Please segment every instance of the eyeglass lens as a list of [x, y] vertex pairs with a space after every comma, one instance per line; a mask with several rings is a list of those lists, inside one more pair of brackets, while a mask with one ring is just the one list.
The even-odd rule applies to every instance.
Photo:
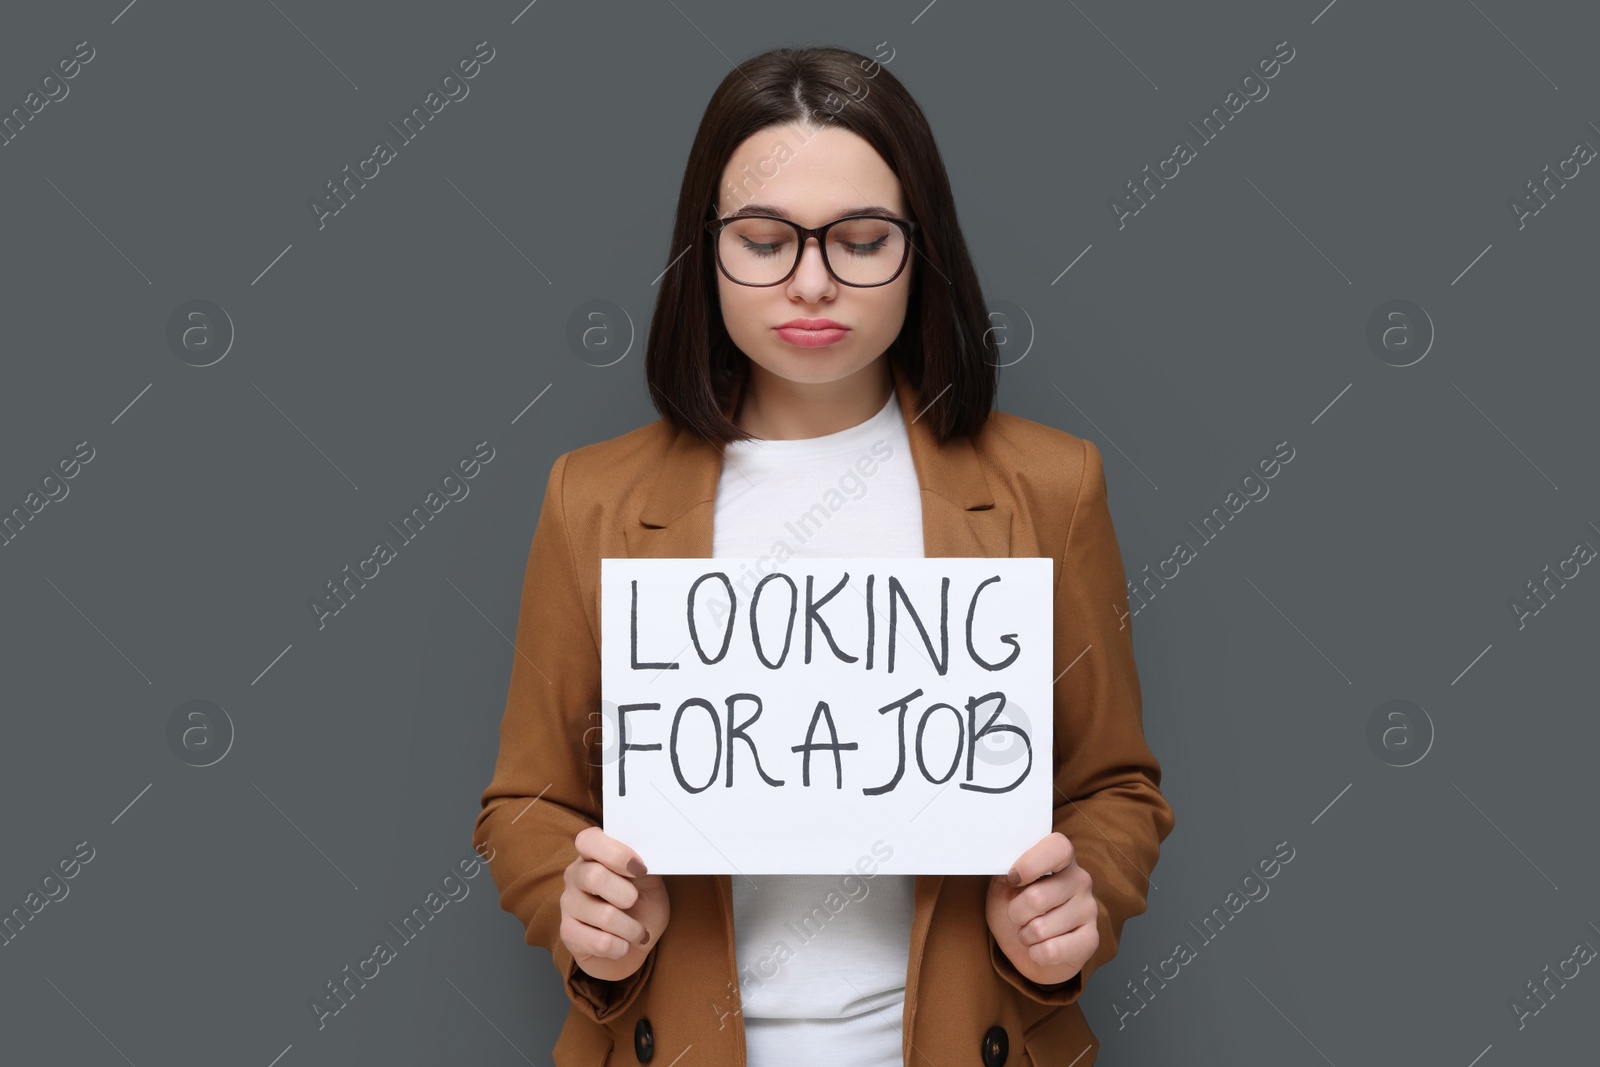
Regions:
[[[870, 285], [886, 283], [902, 265], [908, 249], [903, 229], [891, 221], [873, 218], [853, 218], [840, 221], [826, 233], [825, 259], [838, 279], [847, 284]], [[718, 250], [724, 270], [737, 281], [754, 285], [774, 284], [788, 275], [796, 265], [798, 233], [787, 221], [755, 216], [730, 220], [720, 229]]]

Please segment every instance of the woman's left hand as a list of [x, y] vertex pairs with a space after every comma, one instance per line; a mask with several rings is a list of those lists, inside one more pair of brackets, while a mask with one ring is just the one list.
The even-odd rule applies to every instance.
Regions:
[[1052, 985], [1072, 979], [1099, 947], [1098, 910], [1089, 873], [1077, 864], [1070, 840], [1059, 832], [1052, 832], [1023, 853], [1008, 875], [993, 876], [987, 892], [987, 921], [999, 947], [1024, 976], [1040, 985]]

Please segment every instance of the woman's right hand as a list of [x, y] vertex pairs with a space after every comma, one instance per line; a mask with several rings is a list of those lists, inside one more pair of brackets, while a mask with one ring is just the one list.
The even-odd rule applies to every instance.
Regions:
[[634, 975], [667, 926], [671, 914], [663, 877], [649, 874], [635, 850], [606, 834], [597, 826], [588, 826], [573, 838], [579, 855], [564, 871], [565, 888], [561, 897], [560, 939], [584, 972], [596, 978], [615, 981]]

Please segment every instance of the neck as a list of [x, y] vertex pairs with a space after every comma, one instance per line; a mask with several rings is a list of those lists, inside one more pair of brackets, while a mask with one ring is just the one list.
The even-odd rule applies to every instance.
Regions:
[[734, 422], [742, 429], [762, 440], [799, 440], [836, 433], [866, 421], [881, 411], [894, 391], [894, 382], [887, 356], [883, 356], [854, 373], [835, 381], [819, 383], [798, 382], [780, 377], [752, 361]]

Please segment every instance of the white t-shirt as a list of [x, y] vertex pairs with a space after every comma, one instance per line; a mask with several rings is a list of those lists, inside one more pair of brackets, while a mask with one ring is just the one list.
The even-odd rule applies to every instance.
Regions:
[[[903, 1016], [915, 876], [841, 873], [834, 875], [736, 875], [732, 878], [737, 960], [749, 1067], [899, 1067], [903, 1062]], [[878, 414], [854, 427], [812, 439], [732, 442], [726, 447], [715, 507], [713, 557], [767, 557], [924, 556], [920, 490], [898, 397], [892, 394]], [[876, 871], [871, 841], [861, 841], [860, 853]]]

